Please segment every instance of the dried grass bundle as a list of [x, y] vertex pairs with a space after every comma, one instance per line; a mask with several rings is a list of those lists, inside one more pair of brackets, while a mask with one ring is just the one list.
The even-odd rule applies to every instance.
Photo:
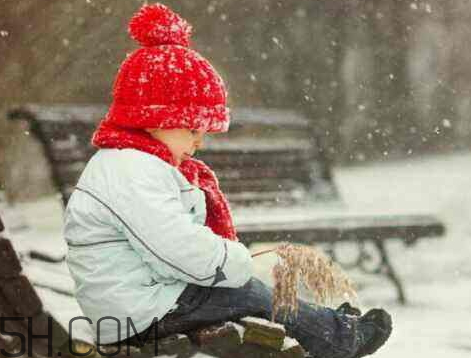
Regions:
[[343, 270], [318, 248], [310, 246], [295, 245], [287, 243], [279, 245], [275, 250], [269, 250], [253, 255], [254, 256], [269, 252], [275, 252], [279, 258], [279, 262], [273, 267], [272, 272], [274, 283], [272, 321], [278, 312], [283, 309], [285, 320], [287, 315], [291, 313], [297, 316], [298, 304], [298, 286], [300, 282], [313, 294], [316, 303], [326, 305], [332, 304], [334, 299], [342, 297], [342, 299], [349, 301], [355, 300], [357, 296], [352, 282], [343, 271]]

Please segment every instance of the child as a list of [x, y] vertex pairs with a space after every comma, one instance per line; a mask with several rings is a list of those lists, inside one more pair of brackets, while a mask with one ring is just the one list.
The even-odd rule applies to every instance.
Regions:
[[[136, 336], [153, 330], [155, 320], [159, 337], [227, 320], [235, 320], [248, 315], [271, 318], [272, 289], [253, 277], [253, 263], [249, 250], [238, 241], [228, 205], [214, 174], [203, 162], [193, 159], [194, 151], [203, 148], [205, 133], [228, 131], [229, 120], [224, 83], [210, 63], [189, 46], [191, 25], [162, 4], [143, 5], [128, 24], [131, 35], [142, 47], [126, 57], [114, 82], [113, 103], [93, 136], [93, 144], [100, 149], [88, 163], [67, 206], [65, 222], [65, 236], [69, 247], [68, 264], [77, 287], [77, 299], [83, 311], [97, 329], [97, 344], [109, 344], [123, 340], [138, 344]], [[384, 310], [375, 309], [360, 317], [351, 314], [347, 311], [312, 306], [300, 300], [297, 320], [284, 322], [288, 335], [295, 337], [314, 357], [360, 357], [373, 352], [387, 340], [391, 331], [391, 318]], [[127, 333], [128, 317], [136, 329]]]

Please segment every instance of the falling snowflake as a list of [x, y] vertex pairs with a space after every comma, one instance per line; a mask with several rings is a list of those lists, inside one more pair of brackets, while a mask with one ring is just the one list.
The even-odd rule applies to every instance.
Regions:
[[208, 96], [209, 95], [211, 90], [211, 86], [208, 84], [206, 84], [203, 88], [203, 93]]
[[141, 74], [138, 80], [139, 83], [145, 83], [149, 82], [149, 81], [145, 73], [141, 73]]
[[443, 127], [448, 128], [452, 127], [451, 126], [451, 121], [448, 119], [446, 118], [442, 120], [442, 123]]
[[394, 74], [390, 73], [389, 76], [389, 77], [392, 81], [395, 77]]
[[9, 32], [5, 30], [1, 30], [0, 32], [0, 36], [3, 37], [7, 37], [9, 34]]
[[283, 48], [278, 38], [276, 37], [272, 37], [272, 40], [278, 47]]
[[298, 8], [295, 13], [298, 18], [305, 18], [307, 14], [305, 9], [303, 8]]
[[212, 5], [210, 5], [207, 7], [207, 11], [209, 14], [213, 14], [215, 11], [215, 6], [211, 4]]
[[427, 3], [425, 5], [425, 10], [427, 13], [431, 13], [432, 11], [431, 5]]
[[261, 53], [261, 57], [263, 60], [267, 60], [268, 59], [268, 55], [264, 52]]
[[410, 8], [414, 10], [418, 10], [418, 7], [417, 3], [414, 2], [410, 4]]
[[254, 82], [257, 80], [256, 76], [254, 74], [250, 74], [250, 80]]
[[360, 111], [364, 111], [366, 108], [366, 106], [362, 104], [358, 105], [358, 110]]

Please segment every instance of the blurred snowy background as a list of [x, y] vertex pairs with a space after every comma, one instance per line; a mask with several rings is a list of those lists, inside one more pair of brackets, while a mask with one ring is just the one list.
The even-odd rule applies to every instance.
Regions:
[[[443, 1], [385, 0], [298, 0], [294, 1], [240, 0], [236, 2], [228, 0], [176, 0], [163, 2], [179, 12], [194, 25], [193, 45], [220, 71], [228, 86], [232, 106], [286, 108], [300, 112], [314, 123], [313, 135], [319, 142], [319, 148], [330, 160], [342, 164], [420, 155], [426, 153], [442, 153], [469, 147], [471, 136], [470, 112], [471, 101], [470, 36], [471, 5], [468, 0]], [[46, 1], [0, 1], [0, 113], [14, 103], [34, 102], [47, 103], [109, 103], [113, 81], [120, 63], [137, 46], [127, 35], [127, 23], [131, 15], [144, 2], [140, 0], [115, 1], [111, 0], [54, 0]], [[15, 152], [15, 142], [30, 161], [25, 169], [7, 170], [10, 155], [0, 156], [0, 185], [8, 187], [11, 199], [33, 197], [49, 189], [37, 151], [25, 149], [32, 145], [18, 126], [8, 125], [0, 114], [0, 147], [3, 153], [8, 150]], [[24, 178], [28, 175], [34, 176], [33, 186]]]

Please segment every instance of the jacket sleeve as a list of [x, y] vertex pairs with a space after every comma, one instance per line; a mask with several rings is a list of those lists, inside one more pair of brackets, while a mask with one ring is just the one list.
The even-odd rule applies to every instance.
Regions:
[[253, 262], [249, 251], [242, 243], [226, 240], [213, 233], [209, 227], [193, 222], [191, 214], [186, 212], [181, 200], [179, 187], [168, 168], [149, 166], [141, 169], [134, 175], [127, 176], [128, 181], [123, 192], [115, 198], [117, 207], [122, 216], [123, 230], [131, 245], [154, 271], [163, 277], [177, 279], [203, 286], [239, 287], [245, 284], [251, 277], [253, 273]]

